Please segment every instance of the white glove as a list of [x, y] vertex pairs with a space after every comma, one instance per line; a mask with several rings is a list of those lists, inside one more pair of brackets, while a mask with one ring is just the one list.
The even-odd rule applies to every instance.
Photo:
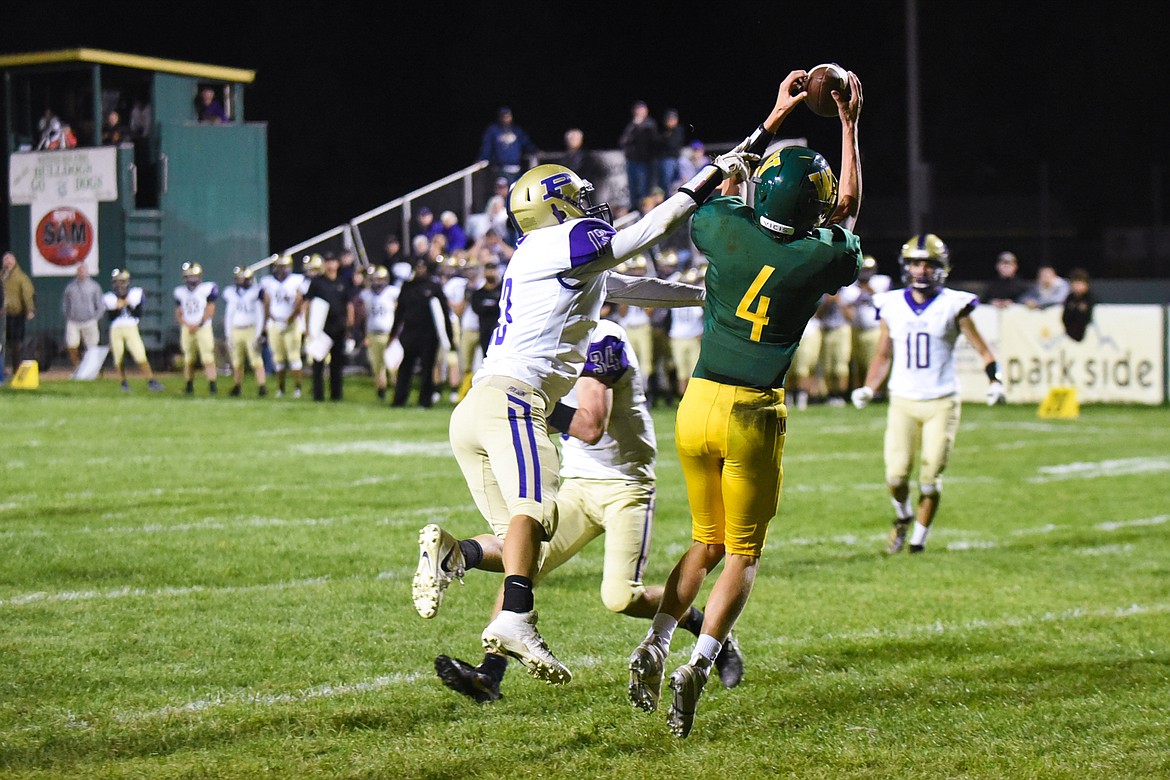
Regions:
[[715, 158], [713, 163], [724, 175], [725, 179], [729, 179], [735, 176], [746, 182], [751, 177], [751, 173], [754, 166], [760, 159], [759, 155], [748, 154], [741, 151], [732, 150]]
[[987, 405], [992, 406], [1006, 403], [1006, 394], [1002, 383], [998, 381], [992, 381], [989, 385], [987, 391]]
[[861, 386], [852, 391], [851, 396], [851, 400], [856, 409], [864, 409], [874, 397], [874, 393], [872, 389], [867, 386]]

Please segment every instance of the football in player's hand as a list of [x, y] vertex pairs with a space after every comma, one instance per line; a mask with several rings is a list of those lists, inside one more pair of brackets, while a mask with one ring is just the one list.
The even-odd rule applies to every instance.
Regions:
[[837, 104], [832, 95], [833, 90], [838, 90], [846, 101], [850, 98], [850, 82], [847, 72], [835, 63], [820, 64], [811, 69], [804, 85], [808, 94], [805, 103], [815, 114], [824, 117], [838, 117]]

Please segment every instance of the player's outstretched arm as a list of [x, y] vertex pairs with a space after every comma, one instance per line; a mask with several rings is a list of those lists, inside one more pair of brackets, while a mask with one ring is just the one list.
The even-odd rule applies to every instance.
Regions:
[[702, 306], [707, 295], [703, 287], [654, 277], [636, 277], [612, 272], [606, 276], [606, 298], [609, 302], [648, 308], [674, 308], [686, 306]]
[[842, 166], [839, 181], [838, 205], [829, 220], [830, 224], [842, 224], [845, 228], [853, 231], [861, 204], [862, 190], [861, 170], [857, 129], [857, 125], [863, 101], [862, 86], [857, 76], [850, 70], [849, 75], [851, 92], [848, 101], [835, 89], [832, 94], [838, 106], [839, 115], [842, 125]]

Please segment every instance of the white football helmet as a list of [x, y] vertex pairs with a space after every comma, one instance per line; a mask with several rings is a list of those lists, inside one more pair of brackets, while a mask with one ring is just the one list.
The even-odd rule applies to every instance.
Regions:
[[523, 235], [540, 228], [558, 225], [570, 220], [585, 217], [596, 217], [612, 224], [612, 213], [607, 203], [592, 205], [592, 196], [594, 189], [591, 183], [581, 177], [565, 166], [553, 164], [544, 164], [533, 168], [522, 175], [511, 188], [507, 202], [508, 215], [518, 235]]

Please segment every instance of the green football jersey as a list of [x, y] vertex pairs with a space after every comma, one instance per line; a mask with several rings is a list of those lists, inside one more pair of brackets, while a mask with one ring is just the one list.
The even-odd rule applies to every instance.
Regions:
[[693, 375], [726, 384], [764, 388], [780, 388], [809, 319], [814, 315], [823, 294], [833, 293], [856, 280], [862, 259], [859, 237], [839, 225], [815, 229], [805, 236], [786, 240], [764, 230], [756, 222], [753, 209], [736, 197], [718, 197], [703, 204], [694, 214], [691, 230], [693, 242], [709, 261], [705, 279], [707, 290], [700, 357]]

